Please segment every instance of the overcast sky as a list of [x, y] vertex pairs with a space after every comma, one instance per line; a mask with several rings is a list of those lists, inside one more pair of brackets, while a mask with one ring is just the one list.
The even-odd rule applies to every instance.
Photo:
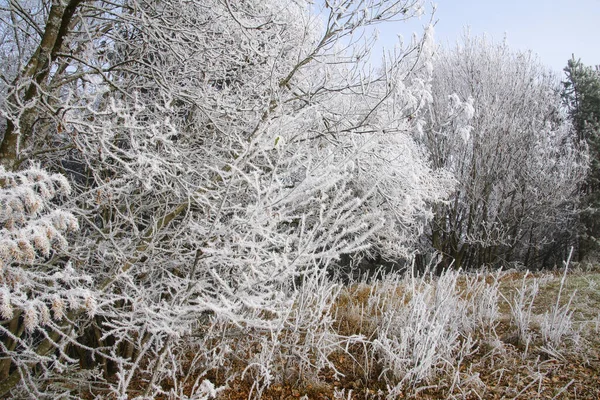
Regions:
[[[573, 52], [585, 65], [600, 65], [600, 0], [566, 0], [561, 1], [527, 0], [438, 0], [435, 18], [438, 21], [435, 30], [437, 42], [454, 44], [464, 31], [464, 27], [469, 26], [473, 35], [488, 33], [497, 43], [503, 40], [505, 33], [510, 47], [521, 50], [531, 50], [539, 54], [541, 61], [558, 72], [562, 70]], [[421, 21], [409, 24], [403, 23], [395, 23], [379, 27], [381, 42], [387, 47], [391, 47], [399, 33], [409, 38], [412, 31], [418, 30], [429, 20], [424, 16]]]

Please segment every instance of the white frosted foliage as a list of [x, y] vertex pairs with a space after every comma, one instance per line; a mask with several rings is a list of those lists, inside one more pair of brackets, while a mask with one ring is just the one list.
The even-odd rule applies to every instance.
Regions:
[[58, 195], [68, 195], [71, 189], [67, 180], [60, 174], [49, 175], [44, 171], [35, 166], [21, 172], [11, 173], [7, 172], [4, 167], [0, 166], [0, 182], [4, 183], [0, 187], [0, 203], [3, 211], [0, 215], [0, 266], [7, 265], [13, 262], [22, 263], [29, 263], [33, 262], [37, 254], [43, 257], [48, 257], [53, 249], [64, 248], [66, 244], [65, 234], [79, 230], [77, 219], [70, 213], [59, 209], [51, 209], [49, 203]]
[[[21, 87], [8, 88], [15, 96], [0, 98], [0, 110], [25, 132], [30, 113], [42, 120], [31, 139], [23, 142], [22, 157], [40, 160], [47, 170], [35, 166], [19, 172], [1, 171], [0, 254], [7, 293], [1, 312], [8, 317], [11, 310], [25, 312], [27, 333], [20, 348], [35, 354], [37, 333], [58, 333], [57, 354], [67, 346], [94, 354], [91, 369], [109, 361], [118, 371], [114, 378], [102, 383], [113, 398], [129, 398], [132, 382], [147, 381], [147, 397], [185, 398], [179, 380], [192, 371], [182, 371], [181, 357], [191, 348], [205, 346], [191, 368], [199, 377], [188, 397], [211, 398], [219, 391], [205, 377], [208, 371], [226, 363], [233, 350], [221, 330], [234, 326], [249, 332], [285, 334], [290, 316], [304, 332], [288, 336], [286, 343], [269, 342], [248, 371], [272, 383], [274, 356], [268, 349], [293, 351], [332, 344], [331, 316], [303, 308], [291, 317], [294, 301], [329, 302], [334, 289], [316, 285], [318, 297], [299, 296], [298, 285], [341, 267], [345, 257], [379, 256], [391, 260], [411, 256], [435, 203], [444, 200], [454, 185], [448, 173], [433, 170], [416, 138], [423, 134], [424, 114], [432, 102], [431, 83], [434, 47], [432, 26], [410, 44], [400, 44], [376, 71], [368, 65], [373, 38], [358, 34], [383, 22], [412, 18], [423, 12], [422, 1], [335, 1], [316, 4], [278, 0], [208, 1], [167, 0], [158, 2], [132, 1], [125, 8], [118, 2], [76, 2], [76, 17], [63, 45], [70, 57], [54, 57], [34, 100], [26, 107]], [[66, 355], [52, 364], [38, 354], [36, 361], [48, 368], [40, 381], [51, 379], [55, 370], [77, 364]], [[24, 356], [17, 351], [10, 355], [19, 364]], [[36, 378], [25, 383], [34, 394]], [[159, 384], [175, 382], [170, 393]], [[82, 337], [68, 337], [57, 329], [76, 333]], [[36, 48], [35, 31], [26, 39]], [[303, 371], [311, 371], [312, 363], [301, 363]], [[324, 349], [318, 363], [328, 364]], [[65, 171], [65, 175], [52, 175], [49, 171]], [[318, 322], [318, 332], [309, 331]]]
[[8, 320], [13, 317], [13, 309], [10, 300], [11, 295], [9, 290], [5, 287], [0, 287], [0, 314], [2, 317], [2, 319]]

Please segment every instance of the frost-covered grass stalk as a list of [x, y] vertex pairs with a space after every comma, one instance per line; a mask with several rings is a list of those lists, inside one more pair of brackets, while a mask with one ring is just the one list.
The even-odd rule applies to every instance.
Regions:
[[369, 284], [359, 283], [343, 291], [340, 297], [336, 315], [338, 327], [346, 335], [356, 334], [354, 339], [362, 343], [368, 351], [366, 358], [363, 353], [354, 351], [356, 362], [363, 364], [363, 356], [366, 360], [366, 366], [359, 375], [366, 382], [373, 380], [383, 380], [387, 386], [387, 396], [393, 398], [403, 393], [416, 393], [441, 378], [451, 386], [462, 387], [463, 382], [468, 386], [473, 377], [458, 368], [462, 362], [477, 349], [476, 332], [492, 332], [497, 323], [499, 290], [498, 275], [468, 275], [456, 270], [446, 270], [439, 277], [427, 272], [417, 276], [409, 271], [403, 274], [388, 274]]
[[516, 326], [518, 332], [516, 332], [519, 343], [525, 346], [524, 356], [527, 355], [529, 345], [532, 339], [531, 330], [531, 326], [533, 315], [533, 308], [534, 302], [539, 290], [539, 280], [526, 272], [522, 279], [520, 287], [516, 288], [514, 292], [507, 301], [510, 307], [512, 323]]
[[464, 294], [467, 298], [470, 309], [468, 316], [472, 318], [471, 324], [481, 330], [482, 334], [495, 334], [494, 330], [497, 325], [500, 316], [498, 303], [501, 295], [500, 290], [500, 278], [502, 274], [501, 269], [495, 273], [479, 273], [472, 275], [466, 274], [463, 276], [464, 282]]
[[574, 311], [570, 308], [577, 291], [573, 291], [567, 302], [561, 305], [561, 300], [571, 259], [573, 252], [573, 248], [571, 248], [568, 258], [564, 263], [564, 272], [561, 279], [559, 289], [556, 300], [551, 309], [545, 312], [540, 325], [541, 332], [544, 343], [555, 351], [567, 336], [576, 341], [578, 336], [574, 330], [572, 318]]
[[[383, 380], [386, 384], [386, 394], [390, 399], [401, 395], [416, 394], [422, 390], [443, 387], [450, 393], [485, 393], [485, 386], [477, 372], [477, 368], [497, 368], [499, 379], [514, 366], [515, 358], [523, 363], [524, 370], [530, 371], [530, 382], [521, 390], [525, 392], [540, 385], [545, 375], [529, 357], [534, 347], [552, 357], [561, 357], [559, 349], [564, 349], [564, 337], [574, 337], [572, 330], [561, 329], [559, 341], [551, 342], [552, 329], [544, 335], [545, 326], [533, 322], [541, 318], [535, 313], [534, 304], [540, 290], [541, 279], [526, 273], [521, 279], [505, 272], [469, 274], [448, 269], [438, 276], [427, 273], [417, 276], [410, 273], [386, 275], [378, 281], [356, 284], [342, 291], [336, 316], [338, 325], [345, 335], [360, 333], [362, 342], [368, 350], [370, 363], [366, 376], [358, 374], [366, 382]], [[546, 314], [546, 319], [558, 310], [555, 319], [558, 327], [572, 327], [564, 320], [572, 316], [571, 300], [564, 306], [557, 306], [564, 291], [560, 289], [556, 302]], [[500, 312], [500, 299], [508, 302], [511, 324]], [[362, 362], [361, 353], [354, 350], [353, 354], [358, 363]], [[565, 285], [566, 275], [562, 275], [561, 288]]]
[[266, 387], [273, 383], [288, 384], [302, 382], [316, 382], [320, 371], [327, 367], [335, 371], [336, 367], [329, 358], [330, 354], [339, 349], [344, 338], [337, 335], [333, 328], [334, 321], [332, 313], [333, 305], [342, 287], [327, 278], [326, 269], [317, 269], [315, 273], [305, 277], [296, 289], [290, 289], [288, 302], [282, 305], [282, 312], [279, 319], [268, 329], [258, 330], [248, 343], [253, 346], [257, 344], [260, 350], [250, 357], [242, 375], [242, 379], [247, 375], [252, 376], [253, 386], [252, 391], [259, 393]]

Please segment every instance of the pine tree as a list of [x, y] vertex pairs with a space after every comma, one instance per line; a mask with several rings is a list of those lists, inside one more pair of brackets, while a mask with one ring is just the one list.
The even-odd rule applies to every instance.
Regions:
[[573, 56], [568, 62], [567, 66], [564, 70], [566, 78], [563, 84], [563, 98], [573, 125], [574, 132], [580, 142], [588, 147], [590, 160], [590, 169], [586, 180], [581, 189], [583, 195], [582, 214], [581, 218], [582, 228], [580, 239], [580, 249], [579, 256], [580, 260], [591, 255], [598, 247], [598, 239], [600, 235], [600, 224], [597, 220], [600, 216], [600, 73], [592, 68], [584, 65]]

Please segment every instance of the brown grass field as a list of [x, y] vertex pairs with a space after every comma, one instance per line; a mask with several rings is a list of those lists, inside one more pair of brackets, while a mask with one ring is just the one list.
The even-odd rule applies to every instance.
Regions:
[[[245, 355], [208, 377], [217, 385], [225, 385], [217, 397], [223, 399], [376, 399], [380, 398], [449, 399], [600, 399], [600, 271], [569, 271], [562, 286], [563, 271], [531, 274], [515, 271], [472, 276], [462, 275], [457, 278], [453, 290], [463, 300], [474, 303], [480, 301], [473, 290], [475, 281], [498, 287], [497, 314], [487, 326], [474, 327], [469, 334], [457, 338], [462, 354], [451, 360], [438, 360], [428, 378], [404, 382], [392, 393], [389, 386], [402, 379], [402, 375], [394, 375], [369, 344], [378, 340], [382, 330], [378, 329], [384, 314], [393, 308], [410, 307], [413, 295], [403, 282], [391, 285], [358, 283], [340, 290], [330, 309], [332, 333], [342, 338], [361, 336], [362, 340], [348, 341], [326, 355], [329, 366], [323, 366], [314, 354], [307, 352], [304, 361], [294, 362], [293, 351], [278, 365], [270, 383], [259, 387], [250, 373], [240, 374], [233, 380], [226, 379], [249, 365], [245, 360], [254, 357], [259, 347], [243, 346]], [[542, 328], [544, 314], [568, 304], [570, 320], [558, 344], [544, 339]], [[532, 302], [520, 304], [526, 310], [530, 306], [525, 336], [521, 335], [513, 312], [520, 290], [538, 287]], [[307, 329], [294, 339], [294, 343], [304, 343], [311, 332]], [[387, 302], [387, 306], [372, 306], [375, 296], [380, 304]], [[287, 338], [280, 337], [284, 344]]]

